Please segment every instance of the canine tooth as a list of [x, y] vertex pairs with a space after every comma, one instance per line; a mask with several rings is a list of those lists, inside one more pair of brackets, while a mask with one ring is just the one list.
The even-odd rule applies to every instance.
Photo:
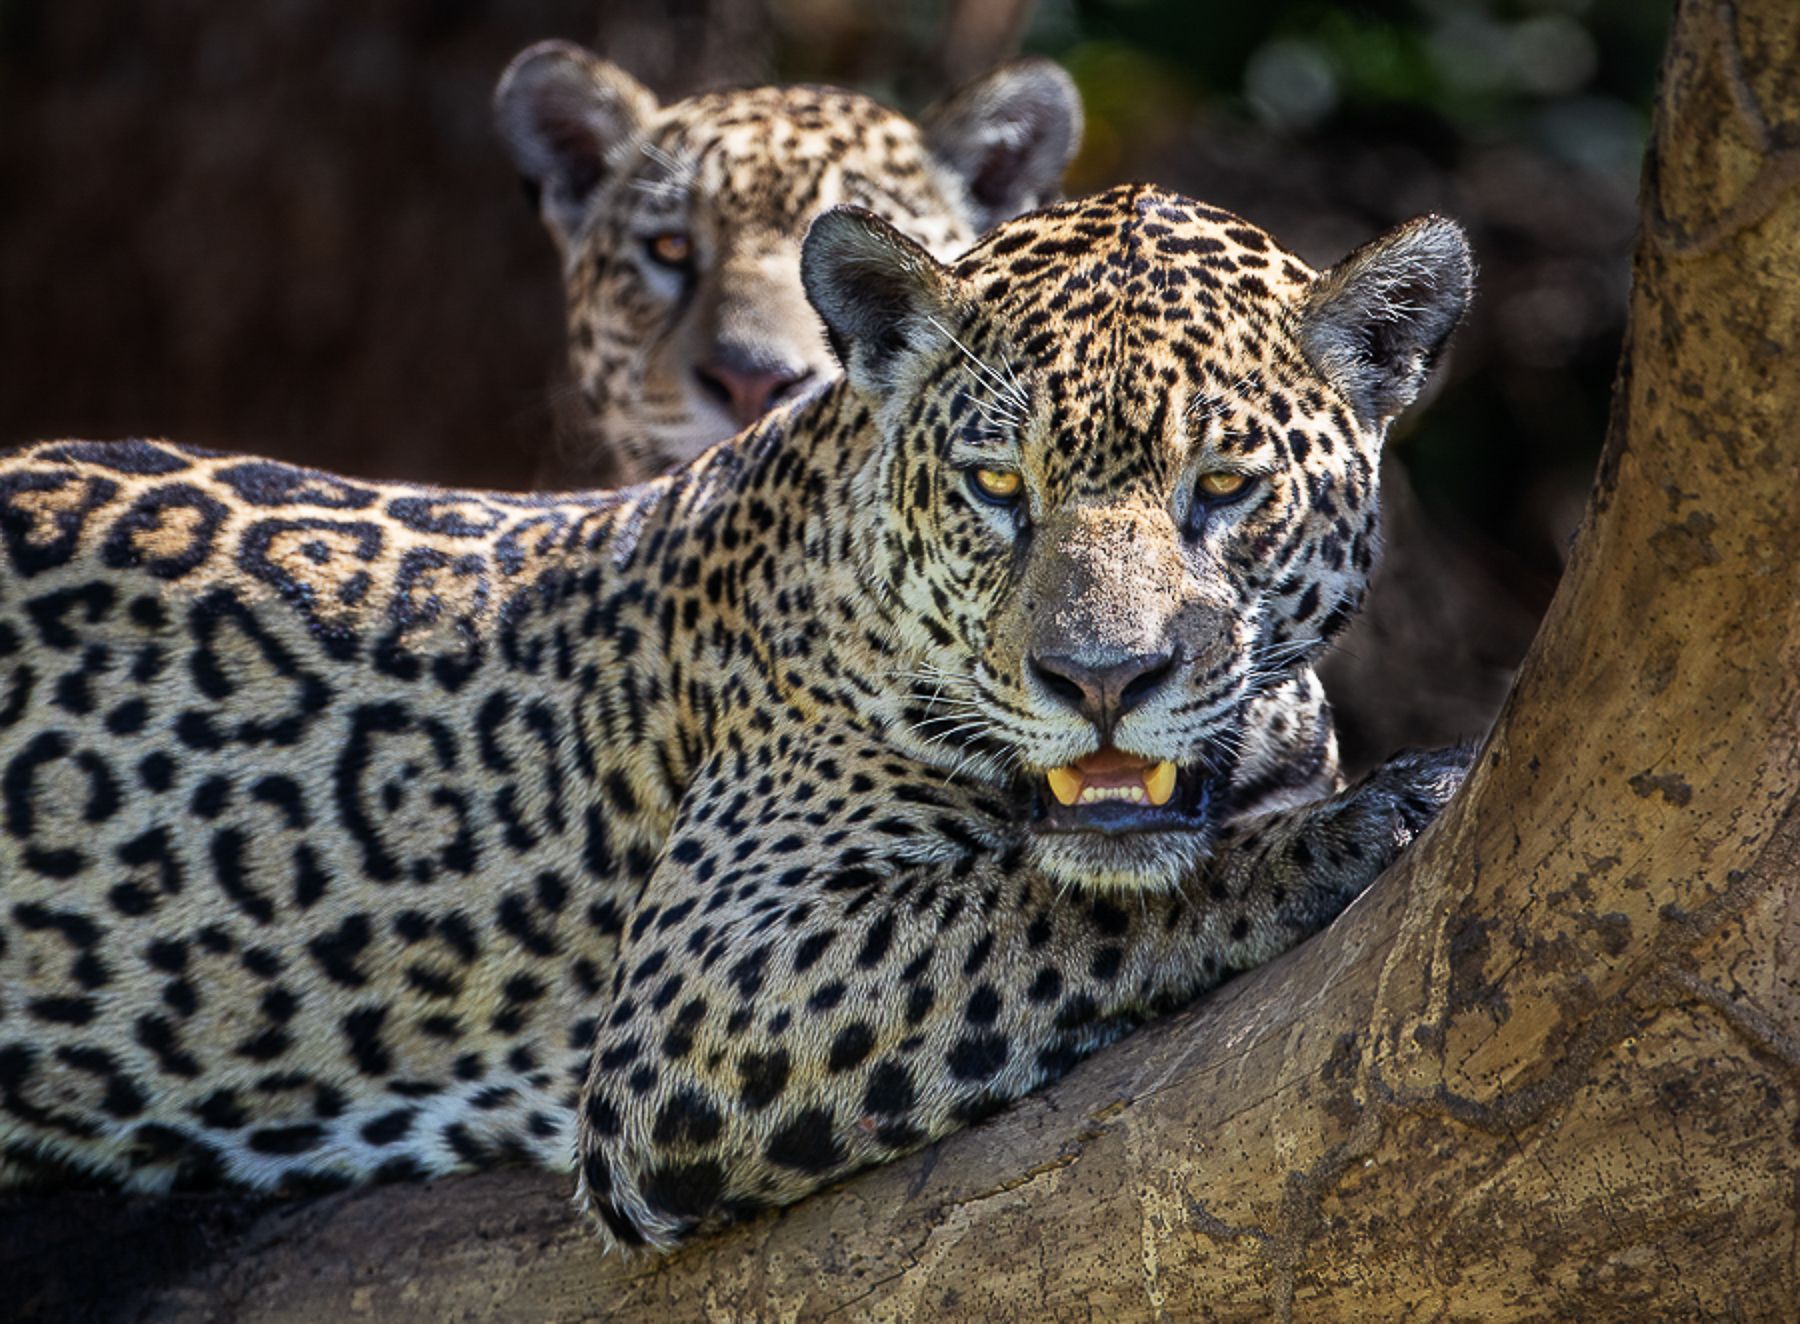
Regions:
[[1064, 806], [1073, 806], [1082, 795], [1084, 779], [1078, 774], [1065, 766], [1048, 771], [1047, 778], [1051, 789], [1058, 802]]
[[1144, 775], [1143, 788], [1151, 805], [1159, 807], [1167, 803], [1171, 797], [1175, 786], [1177, 771], [1173, 762], [1165, 761], [1158, 764]]

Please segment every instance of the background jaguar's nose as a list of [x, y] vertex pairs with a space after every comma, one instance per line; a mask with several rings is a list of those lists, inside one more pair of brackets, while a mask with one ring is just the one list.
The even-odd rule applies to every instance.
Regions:
[[716, 400], [727, 407], [739, 427], [747, 427], [813, 376], [812, 370], [756, 355], [739, 347], [726, 344], [717, 347], [709, 362], [696, 367], [695, 374], [703, 389]]
[[1095, 725], [1104, 740], [1110, 740], [1113, 725], [1125, 714], [1143, 702], [1173, 675], [1175, 655], [1172, 648], [1153, 654], [1140, 654], [1121, 657], [1078, 657], [1070, 655], [1035, 653], [1028, 658], [1028, 666], [1036, 680], [1051, 694]]

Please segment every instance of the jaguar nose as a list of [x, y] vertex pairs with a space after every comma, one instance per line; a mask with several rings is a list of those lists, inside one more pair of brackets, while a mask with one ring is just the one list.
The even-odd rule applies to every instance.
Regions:
[[1175, 651], [1171, 648], [1157, 653], [1125, 656], [1078, 657], [1073, 655], [1034, 653], [1028, 658], [1028, 668], [1045, 690], [1093, 724], [1107, 742], [1117, 721], [1156, 692], [1175, 672]]
[[732, 345], [719, 345], [708, 362], [696, 367], [695, 374], [703, 390], [727, 409], [740, 428], [747, 427], [813, 376], [812, 370], [760, 357]]

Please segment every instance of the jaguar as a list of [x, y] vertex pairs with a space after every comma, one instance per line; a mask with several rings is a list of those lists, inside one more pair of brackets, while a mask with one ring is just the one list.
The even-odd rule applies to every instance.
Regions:
[[57, 1183], [74, 1170], [142, 1191], [234, 1186], [294, 1194], [522, 1161], [573, 1174], [605, 1244], [665, 1248], [926, 1144], [1052, 1079], [1131, 1027], [1326, 926], [1423, 830], [1462, 778], [1467, 750], [1404, 753], [1344, 786], [1313, 662], [1352, 616], [1376, 554], [1379, 452], [1389, 421], [1415, 397], [1468, 302], [1473, 267], [1462, 231], [1442, 217], [1413, 220], [1317, 273], [1239, 216], [1135, 184], [1010, 219], [950, 263], [864, 208], [832, 207], [810, 226], [799, 269], [844, 374], [663, 478], [617, 491], [523, 495], [368, 482], [160, 441], [40, 443], [0, 461], [0, 1182]]
[[610, 485], [655, 477], [741, 430], [767, 411], [835, 374], [836, 366], [799, 281], [799, 245], [810, 219], [834, 204], [855, 203], [876, 211], [941, 258], [953, 257], [993, 224], [1050, 200], [1081, 137], [1081, 105], [1071, 78], [1047, 59], [1017, 60], [971, 82], [913, 121], [859, 94], [823, 86], [759, 87], [706, 93], [665, 106], [627, 71], [570, 42], [546, 42], [523, 51], [503, 75], [494, 94], [497, 129], [562, 259], [570, 389], [560, 392], [559, 424], [537, 474], [539, 487]]

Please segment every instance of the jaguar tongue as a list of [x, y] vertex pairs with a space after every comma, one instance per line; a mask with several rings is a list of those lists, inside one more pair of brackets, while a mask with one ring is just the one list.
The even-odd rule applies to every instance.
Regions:
[[1047, 777], [1053, 796], [1064, 806], [1114, 800], [1147, 804], [1159, 807], [1167, 803], [1173, 793], [1177, 769], [1171, 761], [1154, 762], [1107, 747], [1070, 764], [1049, 771]]

